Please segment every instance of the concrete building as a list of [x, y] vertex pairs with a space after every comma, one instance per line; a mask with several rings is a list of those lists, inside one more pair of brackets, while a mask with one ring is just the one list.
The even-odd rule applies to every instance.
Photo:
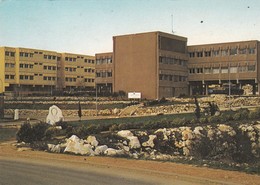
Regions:
[[187, 38], [161, 32], [150, 32], [148, 33], [132, 34], [113, 37], [113, 48], [114, 70], [114, 79], [113, 88], [114, 92], [125, 91], [126, 93], [131, 92], [140, 92], [142, 97], [142, 98], [153, 99], [158, 99], [164, 97], [170, 97], [188, 93], [188, 71], [187, 64], [188, 60], [187, 49]]
[[0, 92], [10, 92], [21, 95], [23, 94], [42, 93], [50, 93], [57, 89], [68, 89], [80, 87], [89, 87], [94, 88], [95, 84], [94, 82], [95, 74], [95, 57], [91, 56], [72, 54], [62, 53], [58, 53], [54, 51], [50, 51], [34, 49], [22, 48], [0, 47]]
[[96, 80], [96, 85], [98, 93], [105, 94], [109, 94], [113, 93], [114, 74], [114, 68], [113, 53], [111, 52], [109, 53], [100, 53], [95, 55], [96, 63], [96, 77], [95, 82]]
[[255, 94], [259, 92], [260, 74], [260, 70], [259, 66], [260, 62], [260, 51], [259, 53], [260, 46], [259, 41], [254, 40], [252, 41], [232, 42], [228, 43], [208, 44], [204, 45], [200, 45], [188, 46], [189, 60], [188, 64], [189, 72], [189, 77], [188, 77], [190, 93], [188, 94], [207, 94], [211, 91], [210, 86], [214, 86], [218, 85], [221, 87], [225, 84], [231, 85], [241, 89], [243, 85], [249, 84], [253, 86], [253, 93]]

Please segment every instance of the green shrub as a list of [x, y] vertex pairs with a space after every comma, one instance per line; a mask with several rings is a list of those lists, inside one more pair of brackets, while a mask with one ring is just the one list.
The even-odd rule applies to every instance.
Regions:
[[212, 116], [208, 118], [209, 123], [217, 123], [221, 121], [219, 116]]
[[200, 118], [200, 123], [204, 124], [208, 123], [208, 119], [204, 117], [202, 118]]
[[38, 141], [43, 140], [46, 138], [45, 135], [45, 133], [49, 126], [48, 124], [41, 122], [37, 123], [33, 125], [32, 125], [29, 123], [25, 122], [18, 131], [16, 135], [17, 141], [20, 142], [33, 143], [34, 141]]
[[118, 128], [118, 124], [114, 124], [109, 127], [109, 131], [112, 132], [119, 130]]
[[31, 143], [33, 139], [32, 136], [32, 131], [31, 124], [26, 122], [22, 124], [16, 135], [16, 138], [18, 142], [20, 142]]

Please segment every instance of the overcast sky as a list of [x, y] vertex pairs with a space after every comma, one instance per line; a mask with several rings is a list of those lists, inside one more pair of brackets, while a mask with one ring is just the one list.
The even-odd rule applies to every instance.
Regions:
[[260, 40], [260, 0], [0, 0], [0, 46], [21, 47], [33, 48], [58, 51], [92, 55], [103, 52], [111, 52], [113, 47], [112, 40], [112, 36], [135, 33], [155, 31], [160, 31], [171, 33], [173, 26], [174, 34], [186, 37], [188, 38], [188, 45], [249, 40]]

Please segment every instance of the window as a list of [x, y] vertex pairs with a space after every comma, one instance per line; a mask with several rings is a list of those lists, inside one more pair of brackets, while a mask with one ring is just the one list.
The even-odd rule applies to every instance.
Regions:
[[244, 73], [242, 72], [247, 72], [247, 67], [245, 66], [240, 66], [239, 68], [239, 72]]
[[68, 57], [65, 57], [65, 61], [68, 61]]
[[203, 73], [203, 68], [197, 68], [196, 71], [196, 73], [201, 74], [199, 73]]
[[47, 77], [45, 76], [44, 75], [43, 80], [47, 80]]
[[29, 68], [29, 64], [24, 64], [25, 68]]
[[211, 74], [212, 72], [211, 68], [204, 68], [204, 73], [207, 74]]
[[248, 51], [249, 54], [255, 54], [255, 48], [249, 48]]
[[190, 52], [189, 55], [190, 58], [194, 58], [195, 56], [195, 52]]
[[33, 57], [33, 53], [30, 53], [30, 57]]
[[230, 55], [237, 55], [237, 48], [234, 48], [230, 50]]
[[29, 53], [25, 53], [25, 57], [28, 57], [29, 55]]
[[14, 79], [15, 77], [15, 75], [10, 75], [10, 79]]
[[161, 73], [159, 76], [159, 80], [163, 80], [163, 75]]
[[47, 55], [44, 55], [44, 59], [47, 59]]
[[30, 76], [30, 80], [33, 80], [34, 78], [34, 76]]
[[230, 67], [230, 73], [237, 73], [237, 67]]
[[203, 52], [197, 52], [197, 57], [203, 57]]
[[9, 79], [9, 75], [5, 75], [5, 79]]
[[47, 70], [47, 66], [44, 66], [44, 70]]
[[24, 53], [22, 52], [20, 52], [20, 57], [23, 57]]
[[56, 66], [53, 66], [53, 70], [56, 70]]
[[112, 77], [112, 72], [107, 72], [107, 76], [110, 77]]
[[28, 74], [27, 76], [26, 74], [24, 77], [25, 80], [28, 80], [29, 78]]
[[244, 49], [239, 49], [239, 54], [246, 54], [246, 50], [247, 52], [246, 48], [242, 48]]
[[23, 68], [23, 64], [18, 65], [21, 67], [19, 68]]
[[52, 70], [52, 66], [48, 66], [48, 70]]
[[255, 65], [249, 65], [248, 68], [248, 72], [254, 72], [255, 70]]
[[221, 69], [221, 73], [228, 73], [229, 69], [228, 71], [228, 67], [222, 67]]
[[195, 72], [195, 68], [190, 68], [189, 71], [190, 74], [194, 74]]
[[228, 54], [228, 50], [222, 50], [221, 52], [221, 56], [227, 56]]
[[11, 57], [14, 57], [15, 56], [15, 52], [11, 52]]
[[24, 78], [24, 76], [22, 75], [20, 75], [20, 80], [23, 80]]
[[212, 71], [213, 74], [215, 74], [219, 73], [219, 68], [213, 68]]
[[31, 64], [30, 63], [29, 68], [33, 68], [33, 65]]
[[216, 50], [212, 51], [213, 56], [215, 57], [219, 56], [219, 50]]
[[7, 51], [5, 51], [5, 56], [9, 56], [9, 52]]
[[9, 63], [5, 63], [5, 67], [8, 68], [9, 67]]
[[101, 73], [99, 72], [97, 72], [96, 75], [96, 77], [101, 77]]
[[55, 60], [56, 60], [56, 56], [52, 56], [52, 59]]
[[205, 57], [210, 57], [211, 55], [211, 51], [205, 51], [204, 53]]

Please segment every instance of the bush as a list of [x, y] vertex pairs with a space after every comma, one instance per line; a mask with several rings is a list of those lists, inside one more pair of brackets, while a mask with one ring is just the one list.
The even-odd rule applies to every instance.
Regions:
[[204, 124], [208, 123], [208, 119], [206, 118], [200, 118], [200, 123]]
[[16, 138], [18, 142], [22, 142], [31, 143], [33, 139], [32, 136], [32, 131], [31, 124], [26, 122], [23, 124], [22, 124], [16, 135]]
[[218, 116], [212, 116], [208, 118], [210, 124], [211, 123], [217, 123], [221, 121], [220, 117]]
[[18, 131], [16, 135], [17, 141], [20, 142], [33, 143], [34, 141], [38, 141], [43, 140], [46, 138], [45, 135], [46, 131], [49, 127], [49, 125], [45, 123], [41, 122], [37, 123], [33, 125], [27, 122], [25, 122]]

